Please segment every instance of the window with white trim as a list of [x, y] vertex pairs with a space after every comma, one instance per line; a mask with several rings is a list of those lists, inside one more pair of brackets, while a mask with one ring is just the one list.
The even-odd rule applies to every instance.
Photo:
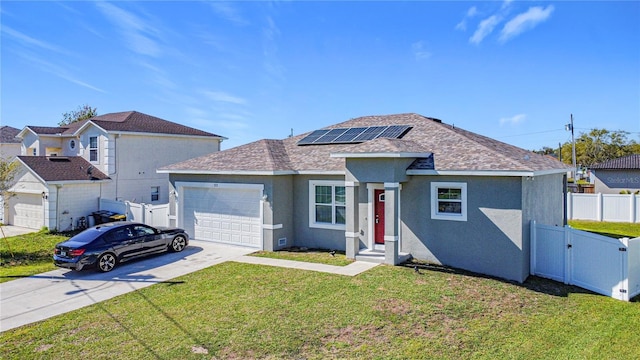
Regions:
[[345, 229], [346, 217], [346, 190], [344, 182], [336, 181], [327, 181], [318, 180], [309, 182], [309, 227], [343, 230]]
[[431, 218], [441, 220], [467, 221], [467, 183], [449, 182], [433, 182], [431, 185]]
[[90, 159], [88, 159], [92, 162], [97, 162], [98, 160], [98, 137], [96, 136], [91, 136], [93, 137], [89, 137], [89, 151]]
[[160, 188], [159, 186], [152, 186], [151, 189], [151, 201], [157, 201], [159, 200], [159, 196]]

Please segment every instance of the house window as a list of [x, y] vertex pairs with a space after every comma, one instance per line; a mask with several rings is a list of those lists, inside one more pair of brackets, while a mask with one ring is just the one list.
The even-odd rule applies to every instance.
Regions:
[[89, 140], [89, 151], [90, 159], [88, 159], [92, 162], [97, 162], [98, 160], [98, 138], [96, 137], [90, 137]]
[[159, 186], [155, 186], [151, 187], [151, 201], [157, 201], [159, 200], [159, 196], [160, 188]]
[[343, 182], [333, 181], [310, 181], [309, 190], [309, 227], [344, 230], [345, 229], [346, 215], [346, 190]]
[[431, 218], [434, 219], [442, 220], [467, 221], [467, 183], [445, 182], [433, 182], [431, 185]]
[[71, 139], [69, 142], [69, 149], [71, 150], [75, 150], [76, 146], [76, 141], [75, 139]]
[[32, 156], [37, 156], [37, 149], [35, 148], [31, 148]]

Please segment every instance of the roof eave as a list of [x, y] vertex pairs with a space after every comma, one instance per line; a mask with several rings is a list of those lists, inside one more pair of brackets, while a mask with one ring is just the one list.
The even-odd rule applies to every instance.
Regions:
[[179, 169], [159, 169], [155, 172], [166, 174], [177, 174], [200, 175], [261, 175], [266, 176], [289, 175], [345, 175], [345, 171], [341, 170], [281, 170], [268, 171], [262, 170], [201, 170]]
[[290, 170], [201, 170], [179, 169], [158, 169], [155, 173], [168, 174], [178, 174], [201, 175], [262, 175], [266, 176], [273, 175], [293, 175], [297, 172]]
[[430, 170], [410, 169], [406, 171], [406, 175], [424, 175], [431, 176], [435, 175], [444, 176], [448, 175], [453, 176], [493, 176], [516, 177], [525, 177], [567, 173], [568, 169], [528, 170]]
[[331, 153], [330, 156], [332, 158], [428, 158], [433, 154], [430, 152], [367, 152], [365, 153]]
[[126, 135], [149, 136], [172, 137], [182, 137], [194, 139], [194, 138], [209, 139], [207, 140], [214, 139], [218, 139], [221, 141], [228, 140], [228, 138], [214, 134], [210, 135], [193, 135], [181, 134], [159, 133], [146, 132], [124, 131], [111, 131], [103, 130], [109, 134], [120, 135]]

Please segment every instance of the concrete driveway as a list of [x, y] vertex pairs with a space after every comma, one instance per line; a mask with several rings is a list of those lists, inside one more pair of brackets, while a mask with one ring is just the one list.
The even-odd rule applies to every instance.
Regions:
[[167, 282], [174, 278], [212, 266], [226, 261], [238, 259], [255, 250], [223, 245], [203, 241], [191, 240], [189, 246], [183, 252], [161, 254], [125, 263], [108, 273], [102, 273], [92, 270], [78, 272], [62, 269], [14, 280], [0, 284], [0, 331], [4, 331], [48, 318], [102, 301], [113, 297], [158, 283]]

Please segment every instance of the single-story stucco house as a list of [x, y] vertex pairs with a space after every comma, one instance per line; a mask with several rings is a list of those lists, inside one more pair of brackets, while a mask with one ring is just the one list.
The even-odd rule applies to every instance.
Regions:
[[633, 154], [602, 162], [589, 167], [592, 176], [594, 177], [595, 191], [600, 193], [609, 194], [618, 194], [622, 191], [626, 191], [635, 192], [640, 191], [640, 154]]
[[163, 167], [158, 171], [169, 174], [171, 191], [170, 202], [174, 221], [196, 239], [229, 243], [271, 251], [294, 246], [343, 250], [349, 258], [366, 259], [376, 258], [388, 264], [397, 264], [410, 257], [521, 282], [529, 276], [530, 244], [530, 221], [561, 226], [565, 223], [565, 195], [567, 166], [554, 159], [515, 147], [444, 123], [437, 119], [409, 113], [392, 115], [360, 117], [308, 133], [279, 140], [261, 140], [219, 152]]

